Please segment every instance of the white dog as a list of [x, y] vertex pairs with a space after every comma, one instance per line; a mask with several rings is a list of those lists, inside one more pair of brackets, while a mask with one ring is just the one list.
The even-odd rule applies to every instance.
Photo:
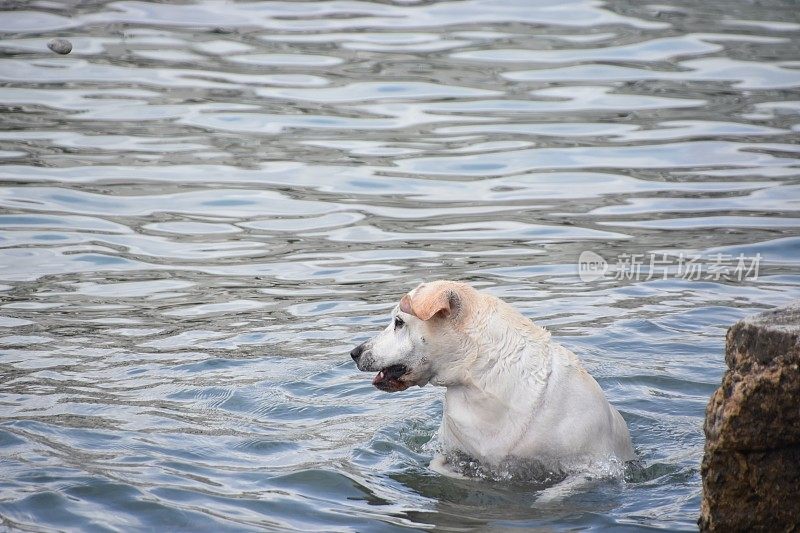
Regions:
[[447, 471], [446, 456], [453, 452], [464, 454], [490, 467], [514, 460], [534, 461], [549, 469], [567, 474], [610, 460], [621, 464], [635, 458], [627, 426], [619, 413], [609, 404], [597, 382], [586, 372], [572, 352], [553, 341], [546, 330], [537, 326], [499, 298], [477, 291], [467, 284], [450, 281], [436, 281], [422, 284], [404, 296], [394, 309], [390, 325], [375, 337], [354, 349], [351, 354], [360, 371], [377, 371], [373, 383], [378, 389], [389, 392], [402, 391], [413, 385], [423, 386], [429, 383], [447, 387], [440, 435], [444, 456], [438, 456], [431, 464], [432, 469]]

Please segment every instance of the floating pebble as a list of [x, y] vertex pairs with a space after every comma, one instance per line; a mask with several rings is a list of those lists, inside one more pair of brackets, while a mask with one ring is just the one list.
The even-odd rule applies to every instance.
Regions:
[[58, 38], [54, 38], [47, 43], [48, 48], [54, 52], [60, 54], [65, 55], [70, 53], [72, 49], [72, 43], [66, 39]]

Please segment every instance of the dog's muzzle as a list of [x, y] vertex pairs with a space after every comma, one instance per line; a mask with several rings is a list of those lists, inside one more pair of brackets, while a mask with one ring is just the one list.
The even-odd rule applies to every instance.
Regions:
[[[405, 365], [399, 364], [395, 364], [379, 369], [378, 373], [374, 378], [372, 382], [375, 387], [386, 392], [392, 392], [401, 391], [407, 389], [412, 383], [401, 380], [409, 371]], [[355, 362], [360, 371], [374, 371], [374, 361], [371, 356], [372, 354], [365, 342], [350, 351], [350, 356]]]

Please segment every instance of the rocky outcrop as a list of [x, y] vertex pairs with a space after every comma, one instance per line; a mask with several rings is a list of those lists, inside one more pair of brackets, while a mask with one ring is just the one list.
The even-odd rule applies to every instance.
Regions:
[[789, 306], [765, 312], [740, 321], [728, 330], [726, 342], [726, 362], [728, 367], [721, 384], [707, 404], [705, 425], [706, 443], [701, 469], [703, 484], [703, 497], [699, 527], [705, 531], [800, 531], [800, 301]]

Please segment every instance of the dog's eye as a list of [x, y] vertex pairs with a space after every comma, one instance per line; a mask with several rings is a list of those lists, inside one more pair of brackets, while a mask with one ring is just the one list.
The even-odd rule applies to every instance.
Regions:
[[398, 316], [397, 315], [394, 319], [394, 327], [395, 329], [399, 329], [403, 327], [404, 323], [404, 321]]

